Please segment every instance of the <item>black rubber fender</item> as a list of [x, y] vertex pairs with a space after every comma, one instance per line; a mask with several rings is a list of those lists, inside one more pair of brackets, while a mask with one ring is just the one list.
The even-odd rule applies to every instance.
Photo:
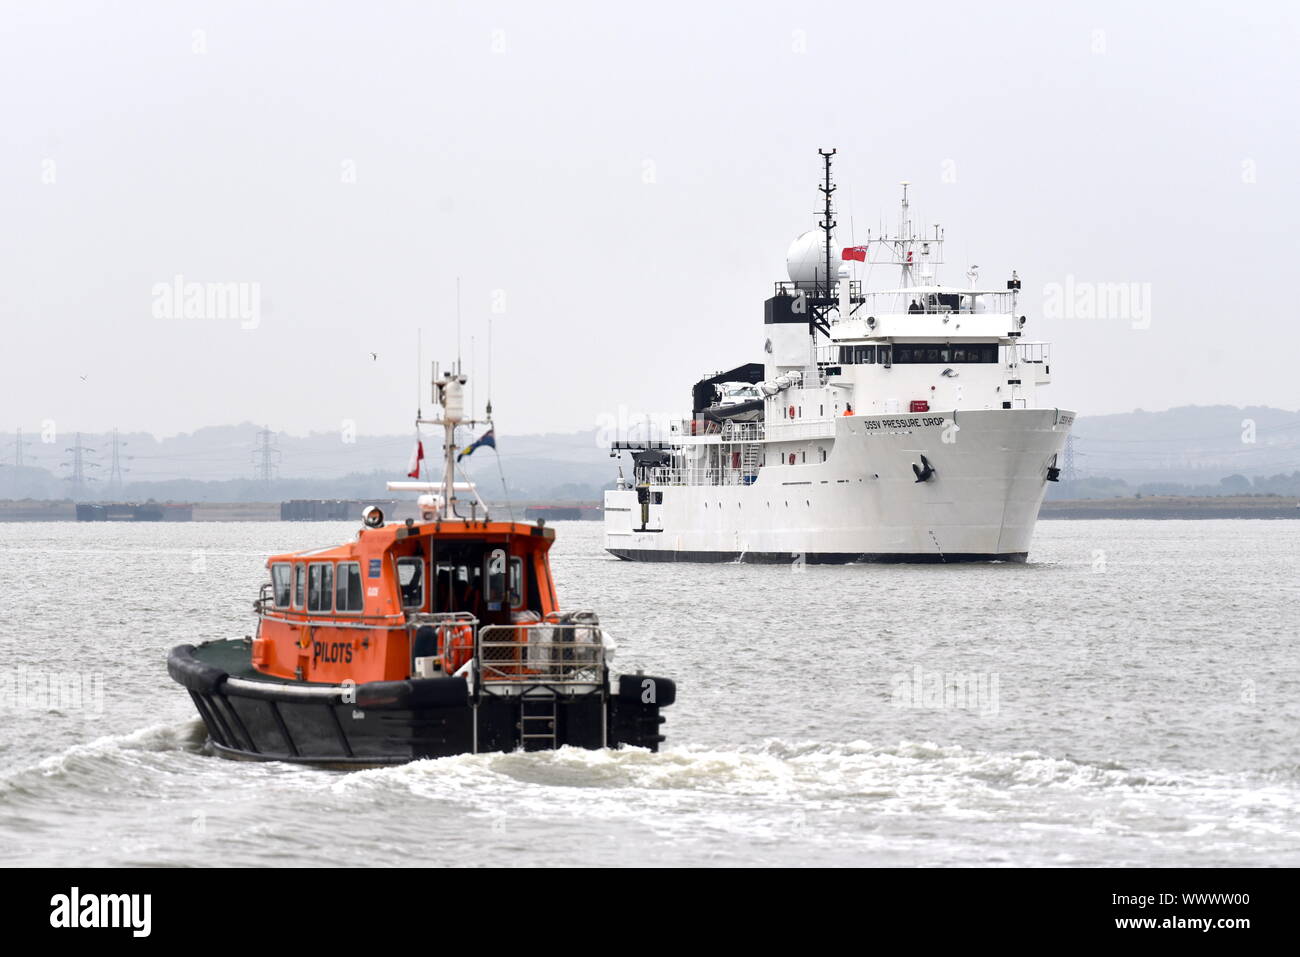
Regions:
[[168, 671], [171, 677], [180, 684], [190, 690], [202, 694], [214, 694], [228, 677], [228, 673], [217, 667], [200, 661], [192, 655], [196, 648], [188, 643], [174, 647], [168, 657]]
[[675, 703], [676, 692], [675, 683], [672, 679], [647, 675], [634, 675], [624, 674], [619, 676], [617, 696], [621, 699], [636, 703], [664, 707]]
[[451, 705], [465, 705], [468, 699], [468, 685], [463, 677], [439, 677], [391, 681], [369, 682], [357, 686], [355, 704], [359, 709], [380, 709], [411, 710]]

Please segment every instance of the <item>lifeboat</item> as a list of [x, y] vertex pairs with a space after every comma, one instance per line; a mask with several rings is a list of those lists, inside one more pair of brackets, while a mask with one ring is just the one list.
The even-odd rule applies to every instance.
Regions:
[[614, 643], [593, 611], [560, 611], [548, 558], [556, 533], [543, 522], [495, 521], [470, 482], [457, 479], [455, 428], [478, 423], [463, 417], [465, 376], [448, 374], [433, 384], [442, 417], [416, 423], [444, 427], [445, 472], [441, 483], [389, 482], [392, 490], [420, 491], [420, 518], [387, 523], [378, 508], [367, 508], [355, 540], [335, 547], [274, 555], [267, 560], [268, 576], [254, 605], [257, 622], [253, 636], [176, 646], [168, 657], [168, 673], [190, 694], [215, 752], [224, 757], [344, 766], [375, 766], [467, 753], [632, 746], [656, 751], [663, 740], [661, 709], [675, 702], [675, 684], [668, 678], [610, 673]]

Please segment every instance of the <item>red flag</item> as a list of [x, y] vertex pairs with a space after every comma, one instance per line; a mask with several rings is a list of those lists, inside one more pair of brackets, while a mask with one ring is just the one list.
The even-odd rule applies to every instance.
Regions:
[[842, 261], [855, 260], [861, 262], [866, 262], [867, 258], [867, 246], [856, 246], [844, 248], [842, 252]]
[[424, 457], [422, 442], [417, 438], [417, 446], [413, 451], [408, 469], [408, 477], [419, 479], [420, 475], [420, 464]]

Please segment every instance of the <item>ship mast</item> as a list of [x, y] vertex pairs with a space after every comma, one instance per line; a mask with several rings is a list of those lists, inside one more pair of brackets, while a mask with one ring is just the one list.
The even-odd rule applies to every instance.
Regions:
[[437, 364], [433, 364], [432, 400], [441, 408], [441, 415], [433, 419], [417, 418], [417, 425], [441, 426], [443, 430], [444, 463], [441, 482], [388, 482], [388, 489], [399, 491], [418, 491], [433, 495], [433, 501], [427, 505], [422, 496], [420, 509], [428, 519], [447, 520], [466, 517], [456, 512], [457, 492], [470, 493], [472, 514], [469, 518], [476, 518], [478, 510], [482, 508], [484, 521], [489, 518], [488, 509], [473, 483], [466, 481], [457, 483], [455, 479], [457, 447], [454, 433], [459, 425], [484, 425], [486, 421], [466, 417], [466, 385], [469, 378], [461, 372], [457, 361], [455, 372], [447, 371], [439, 378]]
[[814, 281], [813, 295], [809, 316], [810, 334], [815, 347], [817, 332], [829, 336], [829, 311], [838, 305], [834, 295], [835, 274], [833, 270], [833, 231], [836, 224], [834, 217], [832, 195], [836, 188], [832, 183], [831, 172], [832, 157], [838, 152], [833, 148], [829, 151], [818, 149], [824, 164], [824, 179], [818, 190], [824, 195], [824, 203], [819, 226], [824, 232], [824, 271], [822, 279], [824, 287]]

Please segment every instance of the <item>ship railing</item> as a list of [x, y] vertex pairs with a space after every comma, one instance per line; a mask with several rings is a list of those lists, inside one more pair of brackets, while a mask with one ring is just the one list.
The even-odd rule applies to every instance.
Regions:
[[753, 474], [735, 468], [658, 467], [649, 470], [647, 478], [649, 484], [653, 486], [727, 486], [752, 484]]
[[253, 602], [254, 611], [259, 620], [266, 615], [268, 610], [274, 607], [273, 602], [274, 596], [272, 582], [264, 582], [261, 586], [258, 598]]
[[481, 627], [476, 634], [476, 686], [488, 689], [501, 686], [540, 685], [555, 688], [580, 686], [604, 688], [607, 676], [605, 648], [601, 628], [592, 614], [588, 620], [555, 621], [551, 620]]
[[762, 441], [765, 435], [764, 423], [759, 421], [751, 421], [741, 422], [729, 420], [722, 425], [721, 435], [723, 443], [744, 443]]
[[1050, 363], [1050, 343], [1038, 341], [1018, 342], [1015, 347], [1018, 360], [1025, 363], [1039, 363], [1046, 364]]

